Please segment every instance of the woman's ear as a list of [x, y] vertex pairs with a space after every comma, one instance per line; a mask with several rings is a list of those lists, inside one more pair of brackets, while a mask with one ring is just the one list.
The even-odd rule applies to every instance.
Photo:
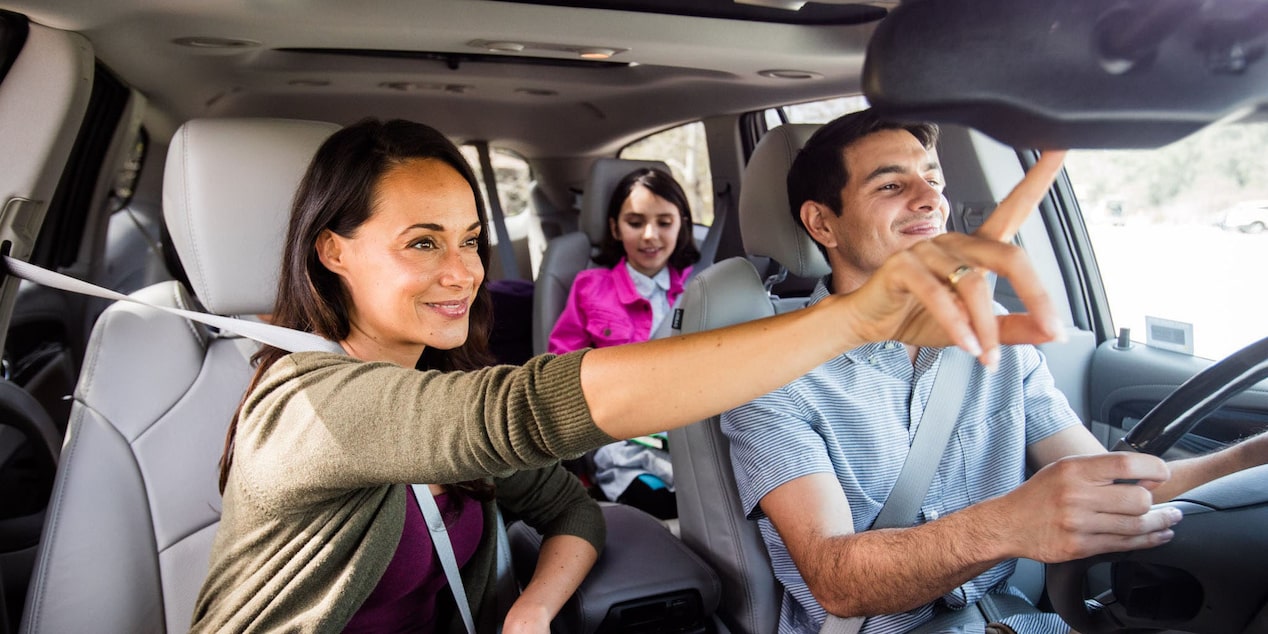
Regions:
[[609, 226], [610, 232], [614, 240], [620, 243], [621, 239], [617, 226], [617, 222], [616, 219], [609, 218]]
[[316, 241], [315, 247], [319, 260], [323, 266], [332, 272], [338, 274], [343, 270], [342, 259], [342, 242], [334, 232], [328, 229], [323, 229]]
[[828, 216], [836, 217], [830, 208], [820, 203], [808, 200], [803, 203], [800, 209], [800, 215], [802, 222], [810, 236], [817, 242], [826, 248], [830, 249], [837, 246], [837, 239], [833, 232], [833, 226], [828, 220]]

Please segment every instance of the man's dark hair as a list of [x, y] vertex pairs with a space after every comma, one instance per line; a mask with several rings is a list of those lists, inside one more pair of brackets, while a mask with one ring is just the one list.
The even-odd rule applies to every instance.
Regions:
[[[881, 119], [871, 108], [861, 111], [847, 114], [828, 123], [815, 132], [795, 157], [787, 175], [787, 189], [791, 214], [799, 225], [806, 229], [800, 215], [800, 209], [805, 201], [814, 201], [829, 207], [837, 217], [841, 215], [841, 191], [847, 185], [849, 177], [844, 156], [845, 149], [867, 135], [884, 130], [907, 130], [927, 149], [933, 149], [938, 140], [939, 128], [933, 123], [902, 123]], [[818, 245], [822, 253], [827, 251], [822, 245]]]

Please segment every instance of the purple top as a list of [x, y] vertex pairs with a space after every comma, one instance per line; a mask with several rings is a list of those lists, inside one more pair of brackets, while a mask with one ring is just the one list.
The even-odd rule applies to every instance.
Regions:
[[[444, 572], [412, 488], [407, 486], [405, 522], [401, 538], [392, 560], [377, 585], [346, 626], [345, 632], [371, 632], [382, 633], [431, 632], [434, 628], [436, 601], [439, 592], [450, 592]], [[483, 534], [483, 512], [480, 502], [467, 498], [462, 499], [461, 510], [455, 517], [448, 493], [434, 497], [446, 524], [459, 567], [464, 566], [474, 554]]]

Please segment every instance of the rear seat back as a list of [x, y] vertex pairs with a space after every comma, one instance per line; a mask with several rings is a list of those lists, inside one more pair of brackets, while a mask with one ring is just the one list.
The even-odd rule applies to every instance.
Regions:
[[108, 223], [105, 260], [107, 277], [100, 283], [105, 287], [127, 294], [173, 277], [167, 269], [163, 254], [161, 220], [159, 211], [134, 204], [119, 210], [111, 216]]

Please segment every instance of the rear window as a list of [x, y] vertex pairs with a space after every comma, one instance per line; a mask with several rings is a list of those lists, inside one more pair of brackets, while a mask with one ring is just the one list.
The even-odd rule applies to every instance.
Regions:
[[713, 220], [713, 188], [705, 130], [702, 122], [693, 122], [660, 132], [631, 143], [621, 150], [618, 156], [624, 159], [659, 160], [668, 164], [674, 177], [684, 189], [691, 208], [694, 223], [700, 225], [711, 225]]

